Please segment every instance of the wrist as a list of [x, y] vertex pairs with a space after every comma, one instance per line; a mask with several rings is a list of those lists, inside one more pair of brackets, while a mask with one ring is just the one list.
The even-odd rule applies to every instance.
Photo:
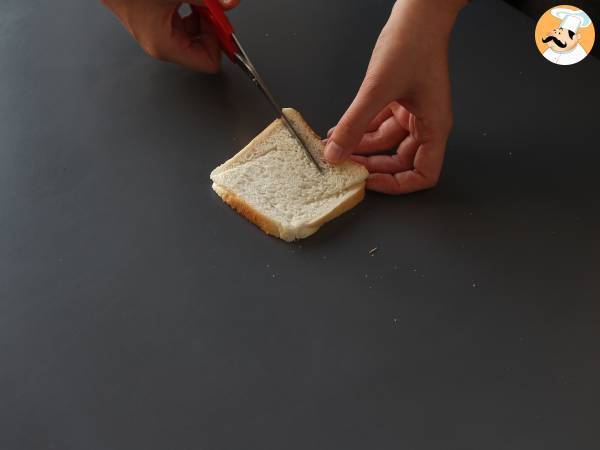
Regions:
[[436, 7], [446, 9], [450, 13], [454, 14], [456, 16], [471, 0], [430, 0], [430, 2], [436, 4]]
[[396, 0], [393, 10], [392, 15], [399, 19], [402, 17], [404, 22], [413, 25], [418, 29], [435, 31], [441, 35], [449, 35], [453, 27], [457, 17], [462, 8], [468, 4], [470, 0]]
[[471, 0], [396, 0], [396, 3], [409, 4], [413, 8], [419, 8], [423, 7], [439, 13], [452, 15], [456, 16]]

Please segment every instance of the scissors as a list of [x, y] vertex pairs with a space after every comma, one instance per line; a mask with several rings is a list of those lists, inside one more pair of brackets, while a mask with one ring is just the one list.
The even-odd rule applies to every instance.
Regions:
[[197, 10], [211, 25], [215, 33], [223, 52], [228, 56], [231, 61], [240, 66], [262, 92], [283, 122], [301, 145], [307, 156], [321, 173], [322, 169], [310, 151], [302, 138], [296, 131], [289, 120], [285, 115], [281, 107], [273, 97], [263, 80], [260, 76], [234, 33], [234, 29], [217, 0], [203, 0], [203, 4], [198, 6], [194, 6]]

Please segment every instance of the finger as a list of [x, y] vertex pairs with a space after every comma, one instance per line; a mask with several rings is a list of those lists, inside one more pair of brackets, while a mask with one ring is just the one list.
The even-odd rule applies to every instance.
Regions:
[[391, 116], [381, 124], [379, 128], [375, 131], [370, 133], [366, 133], [362, 138], [354, 153], [355, 154], [368, 154], [385, 150], [397, 145], [406, 138], [408, 134], [408, 130], [401, 126], [394, 116]]
[[[366, 132], [373, 132], [377, 130], [381, 125], [384, 122], [394, 114], [388, 105], [373, 119], [367, 128]], [[328, 139], [332, 135], [335, 129], [335, 126], [328, 130], [327, 135]]]
[[350, 159], [362, 165], [371, 173], [380, 173], [393, 174], [399, 172], [408, 170], [412, 168], [412, 165], [407, 165], [396, 155], [388, 156], [390, 155], [377, 155], [368, 157], [356, 155], [352, 155]]
[[[171, 36], [164, 39], [162, 43], [161, 58], [176, 63], [193, 70], [210, 73], [214, 73], [218, 71], [220, 66], [220, 47], [217, 38], [208, 24], [204, 19], [200, 19], [194, 27], [198, 29], [199, 33], [192, 39], [188, 33], [177, 28], [173, 28]], [[190, 22], [198, 17], [192, 18], [186, 27], [191, 27]]]
[[410, 130], [410, 126], [409, 122], [410, 122], [411, 113], [403, 106], [399, 102], [394, 102], [389, 105], [390, 110], [396, 119], [399, 124], [405, 129]]
[[219, 44], [215, 36], [208, 34], [201, 34], [192, 41], [187, 37], [182, 36], [174, 37], [173, 44], [166, 47], [162, 54], [165, 60], [181, 65], [192, 70], [209, 73], [215, 73], [219, 71], [220, 65], [220, 49]]
[[426, 143], [418, 147], [414, 160], [414, 170], [409, 170], [401, 171], [392, 175], [385, 173], [375, 173], [369, 176], [366, 185], [368, 189], [389, 194], [403, 194], [431, 188], [437, 184], [443, 163], [445, 144], [445, 140], [432, 143]]
[[328, 161], [332, 163], [338, 163], [348, 158], [349, 156], [356, 148], [369, 125], [381, 110], [387, 105], [388, 101], [374, 88], [365, 87], [364, 83], [356, 97], [335, 128], [329, 139], [325, 152], [325, 156]]
[[414, 165], [415, 156], [419, 148], [419, 143], [413, 135], [409, 135], [402, 141], [398, 147], [396, 154], [397, 158], [406, 166], [405, 170], [412, 169]]
[[377, 130], [385, 121], [393, 115], [392, 108], [391, 110], [390, 105], [387, 105], [382, 111], [378, 113], [376, 117], [372, 120], [367, 129], [367, 132], [373, 132]]
[[188, 35], [188, 36], [192, 37], [196, 36], [200, 34], [202, 30], [201, 21], [201, 17], [197, 9], [193, 8], [191, 13], [187, 16], [182, 19], [184, 30]]
[[192, 40], [184, 30], [183, 20], [178, 13], [178, 5], [167, 4], [159, 9], [154, 9], [144, 22], [137, 25], [137, 38], [141, 45], [148, 54], [158, 59], [179, 64], [190, 69], [210, 73], [214, 73], [218, 71], [220, 64], [220, 49], [217, 39], [209, 25], [203, 18], [200, 23], [201, 33]]
[[418, 173], [431, 184], [425, 188], [432, 187], [436, 185], [440, 175], [443, 165], [446, 142], [446, 138], [445, 138], [421, 145], [417, 151], [414, 160], [414, 171]]
[[366, 188], [372, 191], [395, 195], [410, 193], [425, 189], [431, 187], [425, 179], [419, 174], [413, 171], [405, 171], [393, 175], [391, 174], [377, 173], [369, 175], [369, 176], [366, 182]]
[[381, 114], [371, 123], [374, 124], [383, 117], [387, 117], [383, 122], [379, 124], [379, 128], [372, 133], [368, 133], [364, 135], [355, 153], [366, 154], [382, 151], [399, 144], [409, 135], [409, 121], [410, 113], [395, 100], [387, 106], [384, 111], [385, 114]]
[[181, 17], [179, 9], [176, 14], [173, 14], [172, 21], [172, 25], [173, 29], [178, 30], [187, 34], [191, 38], [192, 38], [200, 34], [201, 30], [201, 20], [199, 12], [196, 8], [192, 8], [190, 13], [185, 16]]

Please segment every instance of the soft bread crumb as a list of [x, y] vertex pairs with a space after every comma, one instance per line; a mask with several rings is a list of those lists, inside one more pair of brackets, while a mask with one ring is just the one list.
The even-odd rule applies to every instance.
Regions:
[[323, 173], [317, 171], [305, 154], [299, 142], [278, 118], [247, 146], [232, 158], [211, 172], [214, 190], [228, 204], [267, 233], [287, 241], [304, 238], [316, 232], [322, 224], [336, 217], [359, 203], [364, 198], [364, 182], [368, 175], [365, 168], [351, 161], [335, 166], [328, 164], [323, 157], [324, 144], [295, 110], [285, 109], [285, 113], [305, 142], [323, 169]]

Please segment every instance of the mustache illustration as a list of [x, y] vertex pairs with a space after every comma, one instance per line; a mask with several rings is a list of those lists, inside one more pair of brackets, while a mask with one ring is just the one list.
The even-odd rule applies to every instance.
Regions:
[[553, 41], [557, 46], [561, 48], [565, 48], [567, 45], [567, 44], [562, 42], [557, 38], [554, 36], [547, 36], [547, 37], [542, 39], [542, 42], [545, 43], [550, 42], [548, 41]]

